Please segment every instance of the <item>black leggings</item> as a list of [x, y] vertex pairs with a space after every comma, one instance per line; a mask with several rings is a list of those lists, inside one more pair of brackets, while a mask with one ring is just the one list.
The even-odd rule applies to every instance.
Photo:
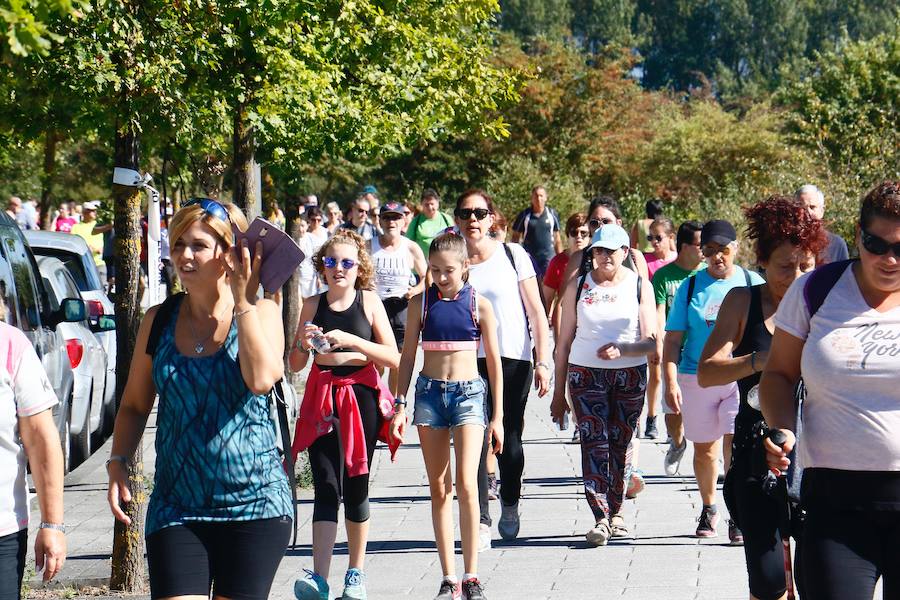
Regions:
[[[502, 483], [500, 490], [501, 501], [507, 506], [517, 503], [521, 492], [521, 483], [525, 460], [522, 439], [526, 404], [532, 382], [533, 368], [532, 362], [501, 357], [504, 390], [503, 407], [504, 444], [502, 453], [497, 457]], [[481, 523], [490, 525], [486, 455], [488, 440], [486, 434], [478, 474], [480, 517]], [[485, 397], [486, 407], [485, 411], [489, 421], [492, 415], [493, 403], [491, 388], [489, 384]], [[489, 382], [486, 359], [480, 358], [478, 362], [479, 373], [485, 381]]]
[[[348, 478], [343, 462], [343, 455], [339, 443], [339, 434], [336, 428], [327, 434], [319, 437], [309, 448], [309, 457], [314, 488], [314, 499], [313, 522], [328, 521], [337, 523], [339, 505], [343, 499], [346, 520], [361, 523], [369, 520], [369, 474]], [[378, 434], [383, 420], [378, 407], [378, 391], [363, 385], [354, 385], [353, 389], [359, 406], [365, 437], [368, 463], [371, 466]], [[341, 370], [334, 368], [335, 375], [342, 375]]]
[[803, 538], [804, 549], [802, 555], [805, 589], [804, 600], [872, 600], [878, 578], [883, 577], [883, 598], [893, 600], [900, 598], [900, 511], [845, 511], [821, 507], [810, 507], [807, 512]]
[[18, 532], [0, 537], [0, 600], [18, 600], [24, 571], [28, 536], [28, 529], [23, 529]]

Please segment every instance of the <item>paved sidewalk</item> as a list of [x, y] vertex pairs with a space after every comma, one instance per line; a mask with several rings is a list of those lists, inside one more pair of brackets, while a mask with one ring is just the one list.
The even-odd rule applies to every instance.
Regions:
[[[726, 526], [721, 525], [719, 538], [701, 541], [692, 537], [701, 504], [692, 477], [662, 477], [665, 443], [641, 440], [640, 465], [647, 475], [647, 488], [635, 501], [626, 502], [626, 519], [637, 539], [614, 542], [603, 548], [588, 548], [582, 535], [594, 523], [579, 485], [580, 449], [566, 442], [572, 433], [557, 431], [548, 416], [548, 400], [531, 396], [527, 417], [521, 537], [513, 542], [495, 540], [493, 549], [481, 554], [479, 573], [491, 600], [520, 598], [539, 599], [600, 599], [613, 598], [720, 600], [748, 598], [742, 549], [728, 546]], [[375, 600], [398, 598], [430, 599], [435, 594], [441, 573], [433, 541], [426, 476], [415, 433], [412, 429], [409, 442], [400, 450], [398, 463], [391, 464], [386, 449], [379, 448], [373, 465], [372, 518], [368, 565], [369, 597]], [[65, 494], [69, 557], [58, 584], [64, 586], [98, 585], [108, 580], [113, 521], [107, 509], [104, 461], [109, 452], [108, 444], [67, 478]], [[272, 590], [271, 598], [292, 598], [292, 582], [303, 567], [311, 567], [310, 528], [312, 491], [301, 493], [299, 546], [285, 555]], [[331, 577], [332, 589], [340, 593], [347, 552], [345, 543], [338, 544]], [[150, 427], [144, 439], [147, 470], [152, 470], [154, 428]], [[691, 456], [686, 454], [682, 471], [690, 475]], [[491, 502], [495, 523], [499, 513], [498, 502]], [[461, 555], [457, 555], [458, 575], [462, 569]], [[346, 540], [342, 526], [337, 540]]]

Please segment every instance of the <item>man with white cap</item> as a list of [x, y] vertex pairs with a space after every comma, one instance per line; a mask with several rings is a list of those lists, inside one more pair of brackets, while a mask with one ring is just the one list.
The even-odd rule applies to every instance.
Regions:
[[[816, 185], [806, 184], [797, 190], [796, 195], [797, 200], [805, 205], [811, 215], [820, 220], [824, 218], [825, 206], [824, 194]], [[826, 230], [826, 234], [828, 238], [828, 245], [816, 262], [820, 265], [849, 259], [848, 246], [844, 239], [830, 231]]]

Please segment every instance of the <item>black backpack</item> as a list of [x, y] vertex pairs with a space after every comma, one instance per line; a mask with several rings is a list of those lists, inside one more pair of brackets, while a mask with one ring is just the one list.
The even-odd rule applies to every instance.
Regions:
[[[274, 406], [277, 417], [277, 423], [273, 423], [281, 445], [280, 452], [288, 479], [292, 497], [294, 533], [292, 547], [296, 546], [297, 534], [297, 500], [295, 468], [293, 456], [291, 449], [291, 439], [289, 429], [287, 407], [284, 385], [284, 378], [277, 381], [268, 395], [270, 406]], [[186, 294], [182, 292], [168, 297], [160, 304], [152, 324], [146, 347], [146, 352], [152, 358], [156, 351], [162, 333], [171, 320], [175, 309]]]

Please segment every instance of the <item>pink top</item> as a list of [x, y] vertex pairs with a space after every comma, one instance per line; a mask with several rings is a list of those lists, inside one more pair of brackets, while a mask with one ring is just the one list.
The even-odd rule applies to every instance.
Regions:
[[71, 233], [72, 226], [78, 222], [77, 220], [71, 217], [59, 217], [56, 221], [55, 226], [55, 230], [59, 232]]
[[672, 262], [679, 256], [674, 252], [661, 259], [656, 257], [655, 253], [649, 252], [651, 253], [644, 253], [644, 256], [647, 263], [649, 275], [651, 279], [656, 271], [663, 266]]

